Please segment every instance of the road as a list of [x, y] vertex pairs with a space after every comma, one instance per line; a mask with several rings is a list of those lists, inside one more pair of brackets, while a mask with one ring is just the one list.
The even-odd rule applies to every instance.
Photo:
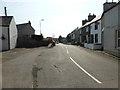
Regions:
[[2, 84], [3, 88], [118, 88], [118, 60], [102, 53], [98, 51], [89, 50], [78, 46], [67, 45], [61, 44], [59, 44], [52, 48], [42, 47], [39, 48], [22, 50], [23, 51], [17, 54], [15, 53], [7, 56], [11, 59], [6, 58], [7, 52], [3, 53], [3, 57], [5, 61], [2, 65]]

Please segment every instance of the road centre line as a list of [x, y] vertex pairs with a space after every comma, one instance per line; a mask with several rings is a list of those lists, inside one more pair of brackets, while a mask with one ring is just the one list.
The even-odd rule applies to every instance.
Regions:
[[67, 54], [69, 54], [68, 49], [67, 50]]
[[69, 54], [68, 48], [66, 46], [67, 54]]
[[74, 59], [70, 57], [70, 60], [77, 66], [85, 73], [95, 81], [100, 84], [101, 84], [103, 83], [90, 74], [83, 68], [77, 63], [73, 60]]

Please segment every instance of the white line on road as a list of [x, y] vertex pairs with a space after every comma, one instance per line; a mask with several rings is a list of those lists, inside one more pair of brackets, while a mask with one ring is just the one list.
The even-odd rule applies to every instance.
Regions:
[[67, 54], [69, 54], [68, 48], [66, 46]]
[[98, 83], [101, 84], [103, 83], [97, 79], [90, 74], [83, 68], [78, 64], [70, 57], [71, 61], [75, 64], [85, 73], [90, 77]]
[[67, 54], [69, 54], [68, 49], [67, 50]]

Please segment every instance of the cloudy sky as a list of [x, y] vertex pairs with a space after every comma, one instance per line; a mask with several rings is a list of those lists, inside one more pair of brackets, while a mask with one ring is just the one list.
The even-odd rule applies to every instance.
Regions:
[[[50, 37], [52, 36], [59, 37], [59, 35], [62, 35], [63, 37], [67, 37], [65, 36], [72, 31], [77, 27], [81, 27], [82, 21], [82, 20], [86, 18], [86, 20], [89, 13], [98, 15], [102, 14], [103, 10], [103, 3], [107, 1], [105, 0], [1, 0], [0, 3], [0, 15], [4, 15], [4, 7], [6, 6], [7, 8], [8, 16], [14, 16], [15, 20], [17, 24], [23, 23], [27, 23], [30, 20], [34, 29], [36, 30], [35, 34], [40, 34], [40, 20], [43, 19], [45, 20], [41, 22], [41, 30], [45, 38], [46, 37]], [[112, 0], [107, 0], [111, 2]], [[116, 2], [119, 0], [113, 0], [116, 1]]]

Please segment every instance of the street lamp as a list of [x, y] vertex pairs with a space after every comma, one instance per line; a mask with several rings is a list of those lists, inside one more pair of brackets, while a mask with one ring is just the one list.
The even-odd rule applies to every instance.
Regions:
[[40, 22], [40, 36], [41, 34], [41, 21], [44, 21], [44, 19], [41, 19]]

